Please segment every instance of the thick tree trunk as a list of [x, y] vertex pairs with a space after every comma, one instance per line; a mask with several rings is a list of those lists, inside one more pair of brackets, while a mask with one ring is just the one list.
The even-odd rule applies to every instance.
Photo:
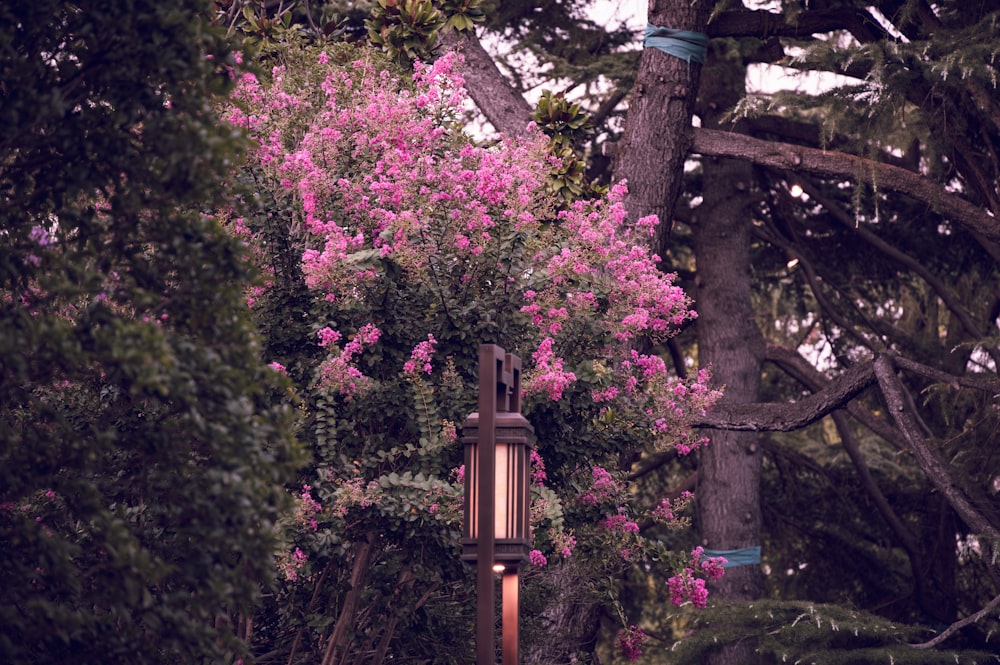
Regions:
[[[723, 401], [729, 405], [758, 402], [763, 346], [751, 304], [750, 201], [751, 166], [744, 161], [710, 158], [703, 160], [703, 202], [696, 210], [692, 225], [697, 265], [698, 355], [701, 366], [711, 366], [714, 384], [725, 386]], [[701, 542], [706, 549], [725, 550], [761, 545], [760, 473], [762, 454], [755, 432], [709, 430], [710, 444], [700, 451], [699, 480], [696, 496]], [[715, 125], [720, 115], [742, 95], [745, 70], [740, 64], [709, 57], [699, 113], [704, 124]], [[717, 599], [728, 601], [749, 601], [761, 596], [764, 578], [758, 564], [727, 568], [725, 575], [711, 590]], [[744, 665], [755, 661], [752, 642], [744, 642], [714, 655], [711, 662], [718, 665]]]
[[[615, 150], [614, 180], [627, 179], [629, 192], [624, 204], [632, 220], [655, 213], [661, 220], [653, 246], [657, 255], [664, 256], [668, 246], [674, 206], [678, 197], [683, 177], [683, 165], [689, 151], [691, 120], [702, 66], [648, 47], [642, 54], [636, 80], [632, 90], [623, 138]], [[704, 33], [713, 3], [706, 0], [650, 0], [648, 12], [649, 22], [657, 26]]]

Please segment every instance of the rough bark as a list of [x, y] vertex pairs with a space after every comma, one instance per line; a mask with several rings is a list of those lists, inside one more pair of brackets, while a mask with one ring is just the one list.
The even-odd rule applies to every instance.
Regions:
[[[703, 175], [702, 204], [695, 209], [691, 224], [697, 264], [695, 301], [699, 315], [697, 330], [699, 365], [712, 367], [714, 384], [726, 387], [719, 407], [739, 410], [741, 406], [759, 401], [763, 343], [751, 302], [751, 253], [750, 186], [753, 176], [749, 163], [740, 160], [707, 158], [702, 163]], [[708, 549], [723, 550], [756, 546], [762, 543], [762, 514], [760, 502], [760, 478], [762, 451], [755, 432], [727, 430], [710, 431], [710, 444], [700, 451], [696, 495], [700, 543]], [[710, 54], [706, 66], [698, 112], [704, 125], [713, 126], [719, 122], [721, 113], [744, 94], [745, 66]], [[715, 599], [732, 602], [757, 600], [763, 592], [764, 580], [759, 564], [728, 568], [723, 578], [709, 586]], [[750, 640], [721, 650], [709, 659], [710, 665], [743, 665], [754, 661], [754, 644]]]
[[[653, 250], [662, 257], [668, 247], [673, 209], [681, 187], [684, 161], [689, 153], [691, 121], [702, 65], [672, 56], [655, 49], [644, 49], [630, 98], [623, 138], [615, 150], [614, 180], [627, 179], [629, 191], [624, 204], [632, 220], [656, 213], [661, 222], [654, 240]], [[702, 0], [650, 0], [648, 11], [649, 22], [655, 25], [705, 33], [709, 13], [714, 3]]]
[[463, 73], [469, 95], [490, 123], [501, 133], [508, 136], [517, 136], [524, 133], [531, 120], [532, 109], [524, 98], [507, 80], [474, 34], [470, 32], [459, 33], [451, 31], [442, 36], [443, 45], [462, 54], [465, 60], [465, 67]]
[[1000, 242], [1000, 223], [981, 208], [954, 194], [930, 180], [909, 170], [835, 151], [827, 151], [789, 144], [762, 140], [731, 132], [703, 128], [693, 130], [692, 150], [705, 156], [729, 157], [741, 159], [760, 165], [830, 177], [840, 177], [906, 195], [926, 204], [975, 236], [995, 244]]

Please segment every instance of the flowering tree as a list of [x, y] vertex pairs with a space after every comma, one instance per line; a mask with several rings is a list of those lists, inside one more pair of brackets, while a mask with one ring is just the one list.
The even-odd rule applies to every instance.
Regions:
[[274, 398], [283, 382], [261, 363], [259, 344], [242, 299], [242, 285], [252, 278], [238, 242], [206, 212], [230, 197], [221, 184], [243, 145], [210, 107], [231, 90], [221, 67], [232, 59], [225, 39], [203, 19], [212, 4], [204, 0], [138, 0], [122, 11], [62, 0], [14, 1], [0, 6], [0, 70], [3, 125], [0, 134], [0, 528], [0, 662], [153, 665], [168, 663], [232, 663], [246, 655], [232, 628], [255, 601], [263, 581], [273, 577], [274, 525], [295, 469], [290, 411]]
[[[278, 560], [285, 582], [256, 637], [258, 648], [288, 655], [312, 652], [326, 664], [339, 663], [349, 652], [425, 656], [446, 641], [456, 662], [464, 661], [455, 644], [468, 644], [468, 576], [457, 557], [463, 470], [456, 431], [476, 402], [476, 349], [480, 343], [498, 343], [526, 358], [525, 414], [537, 429], [532, 516], [536, 542], [530, 559], [537, 569], [571, 559], [614, 570], [643, 561], [661, 566], [675, 603], [704, 604], [703, 577], [721, 572], [717, 562], [674, 553], [641, 537], [638, 522], [646, 518], [676, 525], [686, 498], [643, 508], [631, 503], [624, 476], [641, 451], [688, 453], [704, 443], [688, 426], [718, 398], [703, 373], [686, 382], [670, 376], [661, 358], [637, 351], [639, 339], [664, 340], [695, 315], [689, 300], [646, 248], [657, 218], [627, 219], [622, 202], [625, 185], [614, 186], [604, 198], [564, 204], [548, 181], [554, 164], [542, 133], [480, 146], [457, 130], [464, 93], [450, 54], [429, 65], [415, 63], [412, 76], [397, 73], [371, 51], [332, 48], [283, 50], [268, 76], [243, 75], [226, 117], [258, 142], [244, 173], [256, 196], [258, 215], [231, 218], [232, 232], [244, 236], [270, 280], [247, 298], [267, 334], [274, 367], [296, 381], [302, 415], [300, 436], [313, 448], [314, 461], [295, 490], [300, 508], [286, 523], [286, 548]], [[642, 640], [623, 617], [624, 641], [634, 654]]]

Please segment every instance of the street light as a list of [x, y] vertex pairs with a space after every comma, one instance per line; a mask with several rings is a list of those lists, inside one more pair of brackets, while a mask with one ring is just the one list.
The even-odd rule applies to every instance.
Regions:
[[469, 415], [463, 425], [463, 442], [465, 446], [465, 478], [464, 523], [461, 559], [477, 565], [477, 665], [495, 665], [494, 608], [494, 572], [503, 573], [503, 665], [516, 665], [518, 661], [518, 567], [527, 560], [531, 542], [530, 521], [530, 454], [528, 442], [533, 429], [520, 412], [520, 359], [494, 344], [480, 345], [479, 411]]

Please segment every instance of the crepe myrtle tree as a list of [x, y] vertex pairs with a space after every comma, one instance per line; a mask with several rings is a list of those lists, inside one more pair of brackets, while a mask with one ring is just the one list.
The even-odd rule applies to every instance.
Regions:
[[[255, 192], [256, 213], [230, 217], [230, 229], [252, 249], [267, 284], [247, 294], [275, 366], [295, 380], [301, 415], [300, 436], [312, 448], [313, 460], [294, 489], [298, 508], [285, 525], [287, 544], [278, 560], [285, 583], [259, 617], [254, 649], [290, 660], [307, 654], [325, 664], [340, 662], [349, 652], [401, 657], [446, 653], [460, 663], [472, 629], [469, 576], [457, 559], [463, 473], [456, 429], [475, 405], [478, 344], [499, 343], [525, 360], [525, 410], [538, 436], [533, 458], [534, 571], [576, 565], [594, 606], [618, 607], [607, 572], [645, 563], [657, 567], [676, 604], [704, 605], [704, 577], [721, 575], [721, 562], [694, 552], [672, 552], [639, 536], [637, 522], [648, 518], [679, 526], [688, 497], [664, 497], [656, 507], [632, 503], [625, 472], [637, 456], [653, 451], [687, 454], [705, 442], [690, 426], [720, 395], [707, 387], [707, 371], [684, 381], [669, 374], [661, 358], [634, 350], [638, 336], [664, 340], [695, 316], [688, 298], [647, 249], [657, 218], [628, 219], [622, 204], [626, 184], [614, 185], [605, 197], [567, 203], [550, 177], [554, 162], [546, 135], [534, 129], [512, 140], [480, 144], [460, 131], [463, 82], [451, 53], [404, 73], [373, 50], [346, 45], [296, 46], [268, 57], [269, 71], [243, 71], [225, 118], [256, 141], [241, 175]], [[644, 639], [622, 613], [622, 642], [635, 655]], [[539, 595], [536, 622], [546, 608]]]

